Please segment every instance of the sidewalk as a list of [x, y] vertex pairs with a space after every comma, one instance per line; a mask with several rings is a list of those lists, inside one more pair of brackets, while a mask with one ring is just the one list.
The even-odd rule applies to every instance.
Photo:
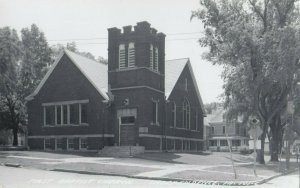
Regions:
[[[185, 180], [192, 181], [200, 181], [203, 183], [211, 183], [220, 182], [223, 184], [227, 182], [234, 182], [240, 184], [253, 184], [259, 181], [278, 175], [278, 167], [276, 164], [258, 165], [257, 167], [258, 177], [254, 176], [253, 171], [253, 165], [249, 162], [250, 158], [246, 156], [235, 155], [235, 166], [237, 173], [237, 179], [235, 179], [230, 159], [229, 161], [226, 154], [219, 153], [204, 156], [195, 154], [166, 154], [162, 153], [158, 154], [153, 154], [156, 156], [151, 159], [151, 155], [148, 156], [148, 159], [138, 158], [85, 157], [60, 154], [55, 154], [43, 152], [23, 153], [11, 153], [4, 155], [0, 155], [0, 163], [19, 163], [25, 168], [35, 168], [39, 169], [50, 170], [91, 174], [96, 174], [120, 176], [135, 178], [140, 178], [162, 180], [170, 180], [181, 181]], [[159, 161], [155, 160], [156, 157], [165, 159], [165, 161]]]

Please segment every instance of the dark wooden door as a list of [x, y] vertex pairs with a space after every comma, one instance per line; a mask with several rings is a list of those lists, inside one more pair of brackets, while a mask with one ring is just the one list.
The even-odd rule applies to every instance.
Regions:
[[135, 144], [135, 124], [121, 124], [120, 127], [121, 131], [120, 132], [120, 145], [123, 146], [134, 146]]

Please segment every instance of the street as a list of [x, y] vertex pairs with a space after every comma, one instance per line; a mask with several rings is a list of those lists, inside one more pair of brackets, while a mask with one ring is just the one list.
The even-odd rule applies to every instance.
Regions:
[[[16, 168], [10, 167], [0, 166], [0, 171], [2, 172], [0, 176], [0, 188], [45, 188], [51, 187], [76, 188], [87, 187], [91, 188], [96, 187], [106, 188], [133, 187], [162, 187], [166, 188], [177, 187], [183, 187], [187, 188], [200, 187], [205, 188], [220, 187], [222, 186], [207, 185], [203, 185], [188, 183], [184, 183], [161, 181], [148, 180], [127, 178], [114, 176], [86, 175], [73, 173], [69, 173], [49, 171], [34, 169]], [[289, 175], [276, 178], [262, 185], [251, 186], [251, 188], [277, 188], [281, 187], [292, 188], [297, 188], [299, 183], [298, 172]]]

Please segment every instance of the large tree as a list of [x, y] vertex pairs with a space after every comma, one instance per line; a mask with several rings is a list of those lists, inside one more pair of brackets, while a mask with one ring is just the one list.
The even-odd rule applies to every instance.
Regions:
[[240, 0], [224, 0], [220, 1], [210, 0], [200, 0], [201, 8], [192, 12], [192, 17], [197, 17], [203, 22], [205, 30], [205, 36], [200, 39], [200, 45], [209, 47], [210, 51], [204, 56], [209, 60], [215, 64], [220, 64], [224, 66], [223, 77], [225, 82], [224, 86], [225, 92], [225, 105], [228, 111], [228, 118], [233, 118], [242, 115], [247, 119], [249, 115], [257, 115], [260, 119], [263, 132], [261, 136], [261, 152], [259, 154], [259, 159], [260, 163], [264, 163], [264, 142], [270, 127], [270, 137], [272, 144], [272, 160], [278, 160], [279, 142], [282, 136], [282, 130], [283, 124], [280, 116], [285, 108], [287, 97], [291, 90], [293, 84], [295, 71], [299, 68], [300, 48], [299, 19], [299, 14], [296, 4], [296, 0], [250, 0], [246, 1]]
[[21, 129], [22, 125], [26, 125], [27, 117], [25, 97], [29, 95], [37, 85], [43, 77], [52, 61], [51, 56], [52, 52], [48, 45], [43, 32], [41, 32], [37, 26], [33, 24], [30, 29], [26, 28], [21, 30], [21, 36], [22, 40], [19, 40], [18, 36], [15, 30], [12, 30], [7, 27], [0, 29], [0, 59], [1, 63], [0, 86], [0, 127], [14, 131], [13, 132], [13, 145], [18, 145], [18, 133]]
[[20, 100], [18, 93], [19, 85], [18, 80], [18, 66], [20, 62], [21, 56], [21, 42], [19, 39], [16, 31], [9, 28], [9, 27], [0, 28], [0, 90], [0, 129], [12, 130], [14, 137], [13, 144], [17, 145], [18, 141], [17, 138], [17, 134], [20, 128], [20, 124], [23, 123], [24, 117], [24, 106]]

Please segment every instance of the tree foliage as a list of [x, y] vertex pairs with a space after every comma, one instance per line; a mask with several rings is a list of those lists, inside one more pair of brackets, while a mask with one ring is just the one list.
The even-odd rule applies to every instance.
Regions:
[[1, 65], [0, 84], [0, 128], [10, 130], [13, 132], [13, 145], [18, 145], [18, 133], [21, 129], [22, 125], [26, 125], [27, 115], [25, 97], [30, 94], [40, 81], [44, 75], [52, 61], [51, 58], [51, 51], [46, 40], [43, 32], [41, 32], [37, 26], [33, 24], [30, 29], [26, 28], [21, 31], [21, 41], [18, 37], [17, 32], [7, 27], [3, 28], [0, 28], [0, 47], [1, 51], [0, 54]]
[[58, 57], [60, 53], [63, 49], [67, 49], [68, 50], [76, 53], [93, 60], [97, 61], [101, 63], [107, 64], [107, 60], [100, 56], [96, 59], [94, 55], [93, 54], [89, 52], [79, 51], [77, 47], [75, 42], [73, 42], [69, 43], [65, 44], [67, 45], [59, 44], [54, 45], [50, 48], [52, 48], [53, 56], [54, 59]]
[[264, 163], [263, 153], [264, 147], [264, 140], [267, 135], [268, 127], [271, 131], [271, 140], [276, 141], [282, 130], [282, 124], [279, 117], [286, 107], [286, 100], [294, 83], [294, 73], [299, 68], [300, 48], [299, 17], [299, 12], [297, 7], [296, 0], [250, 0], [246, 1], [240, 0], [223, 0], [219, 1], [211, 0], [200, 0], [201, 8], [192, 12], [192, 18], [196, 17], [203, 22], [205, 30], [205, 36], [199, 40], [201, 45], [209, 47], [210, 51], [204, 57], [215, 64], [221, 64], [224, 68], [222, 76], [225, 82], [224, 86], [225, 98], [225, 106], [228, 112], [228, 118], [233, 118], [241, 114], [246, 118], [253, 114], [258, 116], [262, 124], [263, 133], [261, 137], [261, 144], [262, 152], [260, 156], [260, 162]]

